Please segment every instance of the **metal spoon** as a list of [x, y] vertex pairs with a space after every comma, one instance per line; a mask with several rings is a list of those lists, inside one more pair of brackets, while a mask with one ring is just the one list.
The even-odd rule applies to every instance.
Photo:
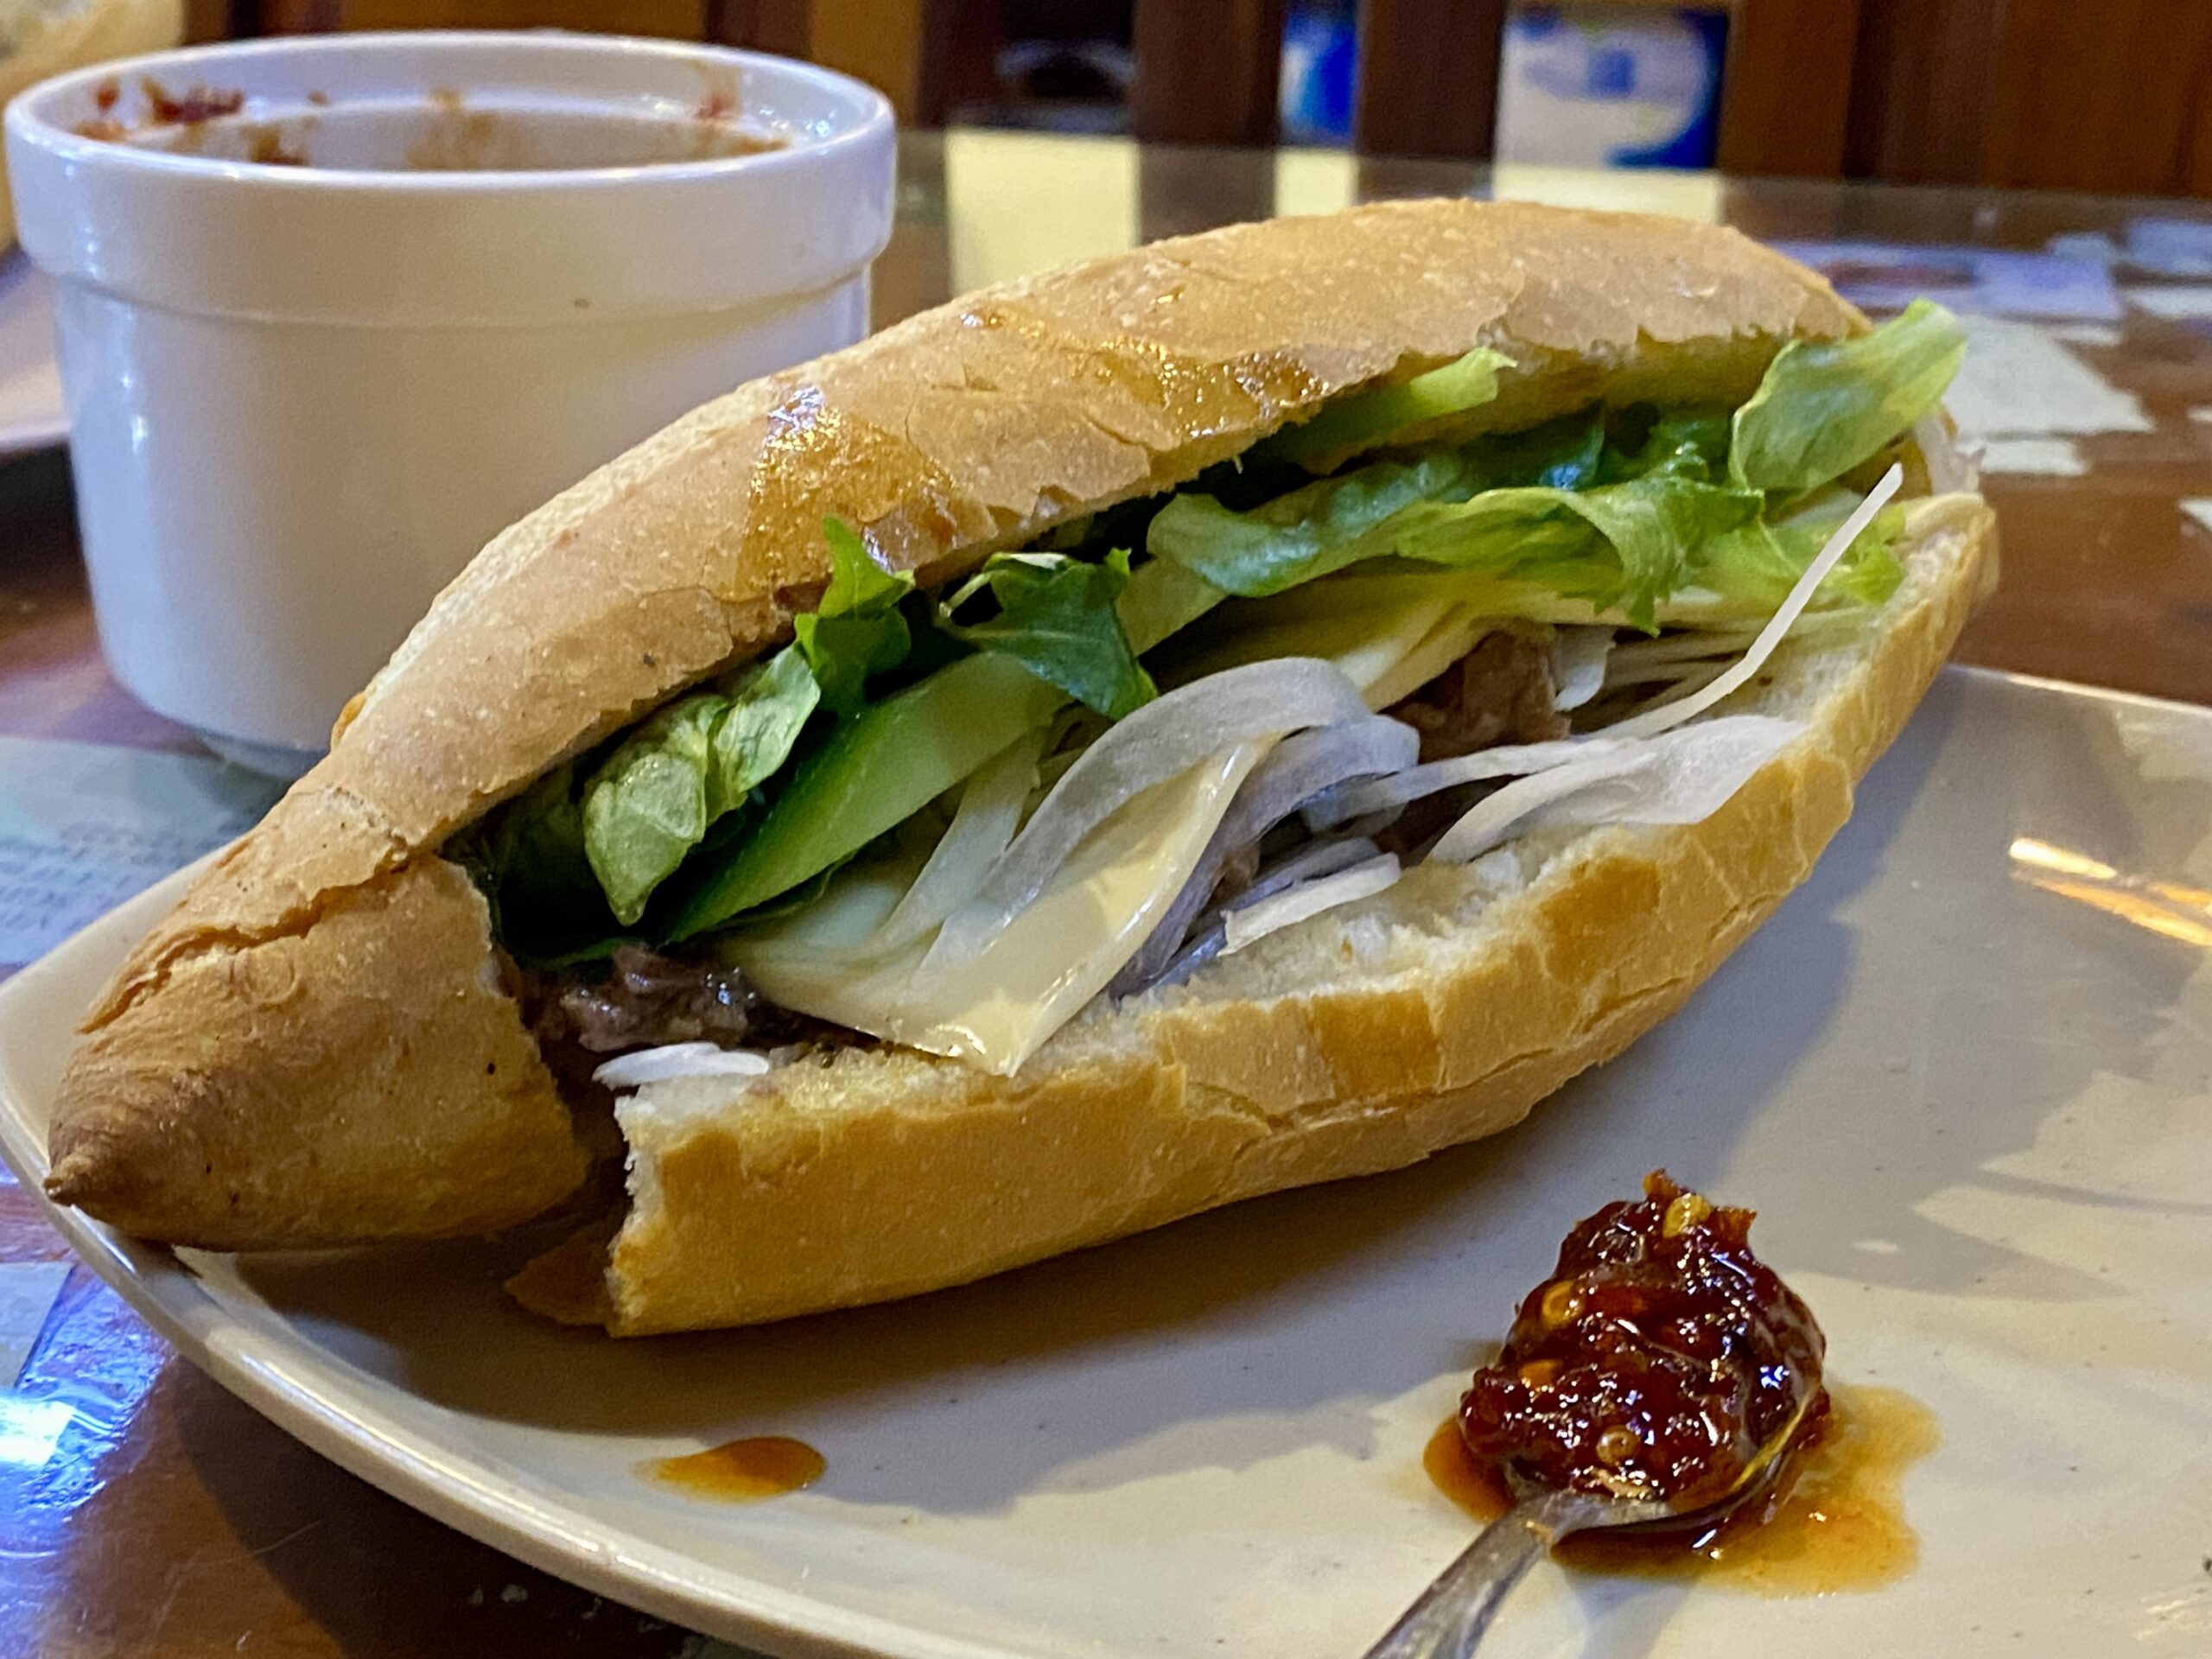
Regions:
[[1734, 1485], [1715, 1501], [1683, 1511], [1667, 1501], [1628, 1499], [1536, 1486], [1507, 1471], [1516, 1503], [1433, 1581], [1363, 1659], [1467, 1659], [1489, 1628], [1498, 1607], [1537, 1559], [1570, 1535], [1584, 1531], [1630, 1528], [1656, 1532], [1684, 1530], [1713, 1525], [1765, 1491], [1780, 1472], [1818, 1390], [1809, 1392], [1781, 1431], [1749, 1459]]

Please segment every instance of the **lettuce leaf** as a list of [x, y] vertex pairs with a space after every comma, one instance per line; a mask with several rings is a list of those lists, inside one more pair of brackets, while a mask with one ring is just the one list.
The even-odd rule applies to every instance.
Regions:
[[1830, 482], [1880, 451], [1937, 404], [1963, 361], [1967, 344], [1963, 331], [1952, 314], [1925, 300], [1916, 300], [1897, 317], [1859, 339], [1828, 341], [1794, 341], [1778, 353], [1753, 397], [1734, 414], [1729, 457], [1730, 480], [1741, 488], [1796, 493]]
[[821, 695], [805, 659], [797, 647], [788, 647], [742, 677], [731, 690], [694, 693], [651, 715], [594, 772], [583, 791], [582, 810], [585, 851], [612, 912], [626, 927], [639, 922], [652, 895], [722, 817], [738, 809], [787, 759]]
[[1146, 546], [1154, 557], [1180, 565], [1224, 593], [1248, 598], [1269, 596], [1363, 560], [1395, 552], [1398, 514], [1421, 503], [1461, 503], [1492, 486], [1521, 486], [1560, 491], [1581, 491], [1598, 480], [1605, 454], [1606, 433], [1600, 411], [1593, 410], [1566, 416], [1524, 432], [1493, 437], [1410, 461], [1384, 460], [1303, 486], [1240, 512], [1206, 493], [1186, 492], [1171, 498], [1152, 519]]
[[[1386, 460], [1306, 486], [1241, 514], [1204, 495], [1178, 495], [1154, 517], [1147, 545], [1155, 557], [1180, 564], [1217, 588], [1247, 598], [1271, 595], [1367, 559], [1391, 555], [1530, 582], [1605, 609], [1618, 607], [1641, 626], [1653, 626], [1656, 602], [1682, 582], [1688, 556], [1699, 543], [1751, 521], [1764, 505], [1762, 494], [1705, 481], [1719, 465], [1726, 428], [1709, 414], [1657, 419], [1639, 449], [1622, 455], [1605, 449], [1604, 424], [1594, 412], [1409, 462]], [[1620, 481], [1585, 488], [1610, 470]], [[1535, 481], [1485, 488], [1507, 480]]]
[[[1000, 554], [938, 608], [937, 626], [969, 645], [1011, 656], [1037, 677], [1110, 719], [1119, 719], [1157, 695], [1152, 681], [1137, 659], [1116, 610], [1116, 602], [1130, 582], [1129, 554], [1118, 549], [1096, 563], [1053, 553]], [[988, 593], [997, 603], [996, 615], [965, 624], [956, 619], [977, 596]]]
[[1248, 598], [1268, 596], [1389, 550], [1365, 538], [1408, 506], [1436, 499], [1462, 499], [1479, 485], [1481, 476], [1460, 452], [1446, 451], [1411, 462], [1382, 461], [1292, 491], [1247, 512], [1235, 512], [1208, 494], [1182, 493], [1166, 502], [1152, 521], [1146, 544], [1152, 556], [1181, 565], [1224, 593]]
[[1694, 407], [1655, 413], [1641, 441], [1632, 449], [1624, 444], [1609, 446], [1599, 470], [1598, 482], [1610, 484], [1662, 474], [1709, 483], [1725, 482], [1732, 422], [1726, 409]]
[[555, 962], [602, 954], [620, 931], [586, 855], [579, 765], [570, 763], [556, 768], [454, 842], [449, 854], [470, 869], [492, 908], [493, 932], [516, 956], [535, 962]]
[[859, 536], [833, 517], [823, 520], [823, 531], [832, 556], [833, 575], [817, 612], [795, 618], [797, 642], [826, 705], [842, 716], [855, 714], [863, 704], [866, 681], [903, 663], [912, 643], [907, 622], [898, 607], [914, 585], [911, 572], [888, 572], [876, 563]]
[[686, 939], [787, 893], [910, 817], [1031, 728], [1046, 723], [1068, 700], [1065, 691], [1038, 678], [1014, 657], [986, 651], [958, 660], [846, 719], [798, 767], [760, 817], [725, 849], [710, 849], [681, 877], [665, 931], [672, 939]]
[[1764, 500], [1758, 493], [1723, 488], [1669, 472], [1653, 471], [1640, 478], [1583, 491], [1532, 486], [1486, 491], [1463, 503], [1422, 503], [1408, 509], [1384, 528], [1391, 550], [1403, 557], [1536, 584], [1568, 598], [1586, 600], [1599, 612], [1619, 611], [1637, 626], [1656, 632], [1657, 603], [1686, 583], [1691, 555], [1700, 544], [1756, 520]]
[[1351, 394], [1326, 405], [1309, 421], [1279, 431], [1255, 448], [1259, 461], [1284, 461], [1302, 463], [1354, 454], [1376, 446], [1397, 433], [1490, 403], [1497, 396], [1497, 372], [1515, 365], [1510, 357], [1485, 347], [1476, 347], [1452, 363], [1401, 383]]
[[[1713, 595], [1719, 604], [1706, 608], [1705, 615], [1735, 614], [1752, 622], [1770, 616], [1861, 498], [1853, 493], [1838, 491], [1839, 502], [1823, 505], [1822, 510], [1773, 524], [1756, 520], [1704, 544], [1691, 562], [1690, 582]], [[1903, 568], [1891, 550], [1904, 528], [1905, 509], [1894, 505], [1880, 512], [1852, 543], [1815, 597], [1815, 606], [1841, 601], [1874, 606], [1885, 602], [1903, 580]]]

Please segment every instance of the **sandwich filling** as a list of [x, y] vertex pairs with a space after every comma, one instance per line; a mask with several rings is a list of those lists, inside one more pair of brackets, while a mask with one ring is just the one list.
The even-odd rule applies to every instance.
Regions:
[[1796, 721], [1711, 710], [1753, 678], [1782, 639], [1860, 628], [1899, 582], [1897, 488], [1950, 487], [1953, 461], [1934, 412], [1965, 351], [1955, 320], [1924, 302], [1859, 339], [1788, 345], [1740, 407], [1594, 406], [1528, 430], [1465, 439], [1451, 423], [1492, 399], [1509, 360], [1486, 348], [1402, 384], [1352, 392], [1178, 490], [1081, 517], [938, 593], [882, 568], [851, 527], [825, 523], [834, 578], [787, 645], [664, 706], [497, 810], [453, 848], [486, 893], [542, 1042], [558, 1068], [620, 1089], [696, 1071], [757, 1072], [809, 1052], [886, 1040], [1010, 1074], [1086, 1005], [1156, 992], [1304, 919], [1381, 893], [1417, 861], [1465, 864], [1535, 829], [1701, 819], [1799, 734]]

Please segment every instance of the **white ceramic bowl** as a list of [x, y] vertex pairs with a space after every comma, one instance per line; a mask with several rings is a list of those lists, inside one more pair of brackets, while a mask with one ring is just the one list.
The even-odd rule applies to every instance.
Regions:
[[[679, 414], [742, 381], [857, 340], [867, 329], [867, 269], [890, 234], [894, 166], [892, 115], [883, 98], [854, 80], [798, 62], [699, 45], [550, 34], [411, 33], [275, 39], [168, 53], [48, 80], [9, 108], [6, 138], [22, 245], [56, 279], [59, 345], [83, 534], [102, 643], [118, 678], [147, 703], [264, 769], [296, 770], [322, 747], [332, 720], [469, 556], [504, 525]], [[146, 121], [195, 87], [243, 97], [236, 112], [202, 121]]]

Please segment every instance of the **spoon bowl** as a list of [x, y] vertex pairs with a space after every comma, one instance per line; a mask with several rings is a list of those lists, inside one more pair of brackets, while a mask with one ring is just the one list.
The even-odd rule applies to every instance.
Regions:
[[1688, 1508], [1665, 1499], [1631, 1498], [1539, 1485], [1509, 1468], [1505, 1477], [1515, 1502], [1433, 1580], [1363, 1659], [1465, 1659], [1474, 1651], [1506, 1596], [1541, 1556], [1574, 1534], [1599, 1529], [1649, 1535], [1701, 1530], [1718, 1524], [1770, 1490], [1799, 1441], [1814, 1403], [1823, 1396], [1816, 1388], [1801, 1400], [1787, 1422], [1748, 1459], [1731, 1486], [1715, 1499]]

